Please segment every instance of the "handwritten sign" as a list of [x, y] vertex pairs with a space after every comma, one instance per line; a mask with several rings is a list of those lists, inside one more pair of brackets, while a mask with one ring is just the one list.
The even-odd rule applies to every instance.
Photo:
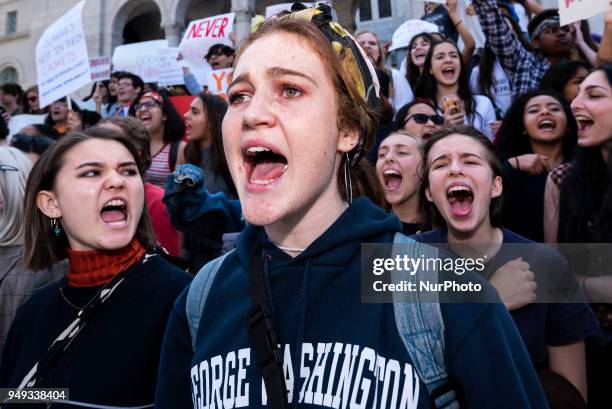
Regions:
[[397, 28], [392, 37], [392, 44], [389, 51], [407, 47], [414, 36], [423, 32], [431, 33], [432, 32], [438, 32], [438, 26], [432, 23], [421, 20], [415, 20], [408, 20]]
[[35, 52], [37, 76], [37, 81], [39, 89], [40, 107], [44, 107], [56, 100], [66, 96], [91, 82], [90, 65], [82, 22], [82, 12], [85, 0], [82, 0], [44, 31], [37, 44]]
[[176, 85], [180, 85], [184, 84], [184, 78], [182, 70], [176, 58], [179, 51], [178, 47], [169, 47], [171, 48], [159, 49], [158, 52], [158, 84], [161, 86]]
[[102, 81], [110, 79], [111, 75], [111, 56], [109, 55], [107, 56], [97, 57], [89, 59], [91, 75], [92, 81]]
[[214, 70], [210, 72], [209, 76], [206, 83], [208, 86], [208, 91], [214, 94], [222, 97], [227, 100], [227, 89], [232, 80], [233, 69], [229, 68], [229, 69]]
[[141, 77], [145, 83], [158, 81], [158, 70], [159, 50], [168, 48], [168, 44], [167, 40], [155, 40], [124, 45], [116, 47], [112, 59], [113, 67], [115, 71], [125, 71], [133, 73]]
[[233, 31], [234, 25], [235, 13], [228, 13], [193, 21], [189, 24], [181, 42], [179, 48], [182, 57], [180, 64], [185, 67], [189, 68], [190, 72], [194, 75], [200, 84], [206, 84], [211, 71], [211, 67], [204, 58], [211, 46], [218, 44], [222, 44], [234, 47], [229, 35]]
[[584, 20], [611, 9], [608, 0], [559, 0], [559, 7], [560, 23], [562, 26], [577, 21]]

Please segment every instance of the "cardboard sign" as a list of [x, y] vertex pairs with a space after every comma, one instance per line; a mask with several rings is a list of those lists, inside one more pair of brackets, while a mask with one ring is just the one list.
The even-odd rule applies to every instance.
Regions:
[[43, 124], [45, 119], [47, 115], [45, 114], [40, 115], [24, 114], [20, 114], [11, 117], [8, 122], [9, 133], [9, 137], [8, 142], [10, 145], [10, 138], [24, 128], [31, 125], [36, 124]]
[[184, 85], [184, 78], [182, 69], [177, 60], [177, 56], [179, 51], [179, 47], [169, 47], [171, 48], [159, 49], [158, 52], [158, 83], [160, 86], [179, 85]]
[[85, 0], [82, 0], [44, 31], [36, 46], [35, 56], [36, 60], [37, 80], [39, 91], [40, 107], [42, 108], [90, 83], [91, 79], [89, 60], [82, 22], [82, 12]]
[[431, 33], [432, 32], [438, 32], [438, 26], [432, 23], [421, 20], [413, 19], [415, 20], [408, 20], [397, 28], [392, 37], [392, 44], [388, 51], [391, 51], [407, 47], [414, 36], [423, 32]]
[[559, 0], [559, 7], [560, 23], [562, 26], [578, 21], [587, 19], [599, 14], [603, 13], [612, 8], [607, 0]]
[[100, 81], [109, 80], [111, 76], [111, 55], [106, 56], [91, 58], [89, 59], [91, 75], [92, 81]]
[[190, 69], [190, 73], [194, 74], [200, 84], [206, 84], [210, 74], [211, 68], [204, 57], [208, 52], [211, 46], [218, 44], [222, 44], [234, 47], [229, 35], [233, 31], [234, 25], [235, 13], [228, 13], [197, 20], [191, 22], [187, 28], [179, 47], [182, 58], [179, 64]]
[[218, 95], [222, 97], [227, 100], [227, 94], [226, 96], [227, 89], [232, 80], [233, 69], [229, 69], [215, 70], [211, 71], [206, 83], [208, 86], [208, 91], [213, 94]]
[[168, 48], [168, 44], [167, 40], [155, 40], [124, 45], [116, 47], [113, 54], [112, 61], [114, 71], [125, 71], [133, 73], [141, 77], [145, 83], [158, 81], [158, 70], [159, 50]]

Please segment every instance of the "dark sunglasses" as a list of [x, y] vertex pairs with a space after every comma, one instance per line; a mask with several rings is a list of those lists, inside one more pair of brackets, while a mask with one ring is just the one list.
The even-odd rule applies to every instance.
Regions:
[[12, 146], [24, 152], [29, 153], [33, 152], [39, 155], [42, 155], [48, 147], [52, 145], [55, 141], [53, 139], [43, 136], [32, 136], [24, 134], [14, 134], [11, 140], [11, 146]]
[[430, 120], [436, 125], [441, 126], [444, 122], [444, 118], [441, 116], [436, 114], [432, 115], [429, 115], [417, 113], [417, 114], [410, 115], [404, 122], [404, 126], [410, 119], [414, 119], [414, 121], [418, 124], [425, 124]]
[[139, 109], [143, 107], [149, 110], [153, 108], [158, 105], [155, 101], [149, 101], [142, 103], [138, 103], [134, 104], [134, 111], [138, 111]]

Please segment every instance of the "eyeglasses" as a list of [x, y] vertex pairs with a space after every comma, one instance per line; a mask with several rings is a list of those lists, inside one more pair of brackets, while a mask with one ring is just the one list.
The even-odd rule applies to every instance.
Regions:
[[417, 113], [417, 114], [410, 115], [404, 122], [404, 125], [410, 121], [410, 119], [414, 119], [414, 121], [418, 124], [425, 124], [430, 120], [436, 125], [441, 126], [444, 122], [444, 118], [441, 116], [436, 114], [434, 115], [429, 115]]
[[154, 101], [149, 101], [142, 103], [138, 103], [134, 104], [134, 111], [137, 111], [141, 109], [139, 108], [145, 108], [146, 110], [150, 110], [156, 106], [159, 105]]
[[42, 155], [48, 147], [52, 145], [55, 141], [49, 137], [41, 136], [33, 136], [25, 134], [14, 134], [11, 140], [11, 145], [20, 150], [24, 152], [29, 153], [33, 152], [39, 155]]
[[15, 167], [10, 165], [0, 164], [0, 171], [18, 171], [18, 168]]

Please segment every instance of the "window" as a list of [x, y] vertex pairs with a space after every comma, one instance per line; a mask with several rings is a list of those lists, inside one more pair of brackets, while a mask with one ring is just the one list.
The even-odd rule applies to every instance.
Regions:
[[7, 35], [16, 33], [17, 29], [17, 11], [12, 11], [7, 13], [6, 22], [6, 33]]
[[5, 67], [0, 73], [0, 84], [3, 84], [9, 82], [18, 83], [18, 78], [17, 71], [12, 67]]
[[361, 0], [360, 6], [359, 7], [359, 11], [360, 21], [367, 21], [372, 20], [372, 13], [370, 1], [372, 0]]
[[379, 10], [379, 18], [392, 17], [391, 1], [392, 0], [378, 0]]

